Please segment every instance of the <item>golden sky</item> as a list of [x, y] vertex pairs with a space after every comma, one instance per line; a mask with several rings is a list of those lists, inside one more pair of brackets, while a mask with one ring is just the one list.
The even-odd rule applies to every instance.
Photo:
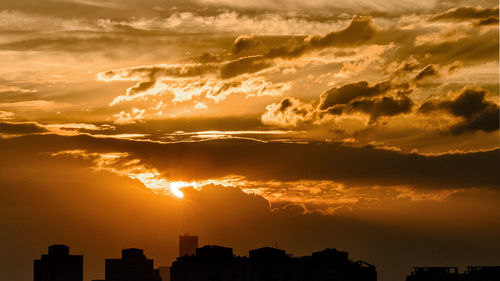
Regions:
[[305, 255], [329, 246], [350, 252], [352, 257], [377, 265], [380, 281], [401, 281], [414, 265], [500, 265], [499, 251], [500, 219], [499, 57], [498, 0], [419, 1], [321, 0], [187, 0], [1, 0], [0, 9], [0, 280], [31, 281], [32, 260], [53, 243], [67, 243], [74, 252], [85, 254], [85, 281], [103, 277], [104, 258], [118, 256], [121, 247], [140, 247], [160, 265], [168, 265], [175, 257], [179, 232], [199, 233], [201, 243], [231, 246], [239, 255], [259, 246], [278, 244], [295, 255]]

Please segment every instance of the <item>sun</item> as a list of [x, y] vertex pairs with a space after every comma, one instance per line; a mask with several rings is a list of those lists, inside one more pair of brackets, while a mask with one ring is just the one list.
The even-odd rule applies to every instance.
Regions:
[[191, 187], [197, 188], [197, 186], [196, 182], [187, 183], [182, 181], [178, 181], [174, 182], [171, 182], [170, 185], [170, 189], [174, 196], [179, 197], [177, 198], [182, 198], [184, 197], [184, 193], [179, 189], [181, 188], [189, 186], [193, 186]]

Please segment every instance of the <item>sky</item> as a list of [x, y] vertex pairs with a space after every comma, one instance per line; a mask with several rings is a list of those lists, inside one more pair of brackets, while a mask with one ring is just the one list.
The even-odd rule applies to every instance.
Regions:
[[84, 255], [84, 281], [104, 278], [104, 258], [118, 258], [122, 248], [139, 247], [158, 265], [168, 265], [177, 257], [179, 233], [199, 234], [200, 243], [233, 247], [236, 254], [246, 255], [249, 249], [276, 245], [297, 257], [330, 247], [349, 252], [350, 258], [376, 265], [380, 281], [401, 281], [416, 266], [500, 265], [500, 223], [499, 48], [499, 2], [486, 0], [411, 1], [335, 0], [171, 0], [4, 0], [0, 1], [0, 241], [0, 281], [32, 281], [32, 260], [46, 252], [48, 244], [67, 243], [72, 253]]

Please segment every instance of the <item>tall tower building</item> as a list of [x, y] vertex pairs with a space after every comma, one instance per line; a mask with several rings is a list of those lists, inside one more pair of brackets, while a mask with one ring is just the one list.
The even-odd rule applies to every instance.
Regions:
[[48, 255], [42, 255], [40, 259], [34, 260], [34, 281], [83, 281], [83, 255], [69, 255], [69, 247], [65, 245], [51, 245], [48, 249]]
[[179, 257], [181, 257], [186, 255], [191, 256], [195, 255], [196, 250], [198, 247], [198, 236], [193, 236], [186, 234], [184, 235], [179, 236]]
[[151, 259], [147, 259], [142, 249], [131, 248], [122, 250], [122, 259], [105, 259], [105, 281], [161, 281], [158, 269], [154, 269], [154, 261]]

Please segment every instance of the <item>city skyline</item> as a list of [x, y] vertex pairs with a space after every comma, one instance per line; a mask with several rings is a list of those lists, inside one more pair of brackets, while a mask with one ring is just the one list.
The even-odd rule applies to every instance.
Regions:
[[[92, 281], [200, 281], [204, 280], [223, 281], [312, 281], [318, 280], [337, 281], [378, 281], [376, 266], [360, 260], [352, 260], [347, 252], [329, 248], [315, 252], [307, 256], [298, 257], [288, 253], [282, 249], [270, 247], [262, 247], [248, 251], [248, 255], [242, 256], [234, 254], [232, 248], [216, 245], [206, 245], [196, 248], [194, 252], [183, 254], [181, 250], [178, 257], [169, 265], [155, 265], [154, 260], [147, 258], [142, 249], [134, 248], [122, 249], [121, 259], [112, 259], [106, 258], [105, 265], [104, 279], [97, 279]], [[48, 247], [48, 253], [34, 260], [34, 281], [83, 281], [83, 255], [70, 255], [68, 246], [61, 244], [56, 244]], [[416, 267], [406, 276], [405, 281], [496, 281], [500, 276], [500, 266], [477, 266], [468, 266], [464, 271], [460, 272], [458, 267], [429, 266], [423, 267]], [[190, 244], [196, 236], [179, 235], [179, 250], [184, 248], [186, 243]]]
[[[104, 271], [103, 259], [126, 248], [140, 248], [161, 264], [168, 264], [182, 252], [191, 253], [202, 244], [231, 245], [237, 256], [262, 246], [279, 246], [300, 257], [327, 248], [346, 249], [352, 257], [375, 264], [380, 281], [402, 281], [414, 267], [491, 266], [500, 265], [500, 173], [499, 0], [307, 0], [0, 0], [0, 261], [0, 281], [31, 281], [32, 262], [51, 244], [70, 244], [73, 252], [85, 255], [85, 281], [98, 280]], [[188, 242], [184, 251], [178, 245], [179, 234], [194, 233], [201, 240]]]

